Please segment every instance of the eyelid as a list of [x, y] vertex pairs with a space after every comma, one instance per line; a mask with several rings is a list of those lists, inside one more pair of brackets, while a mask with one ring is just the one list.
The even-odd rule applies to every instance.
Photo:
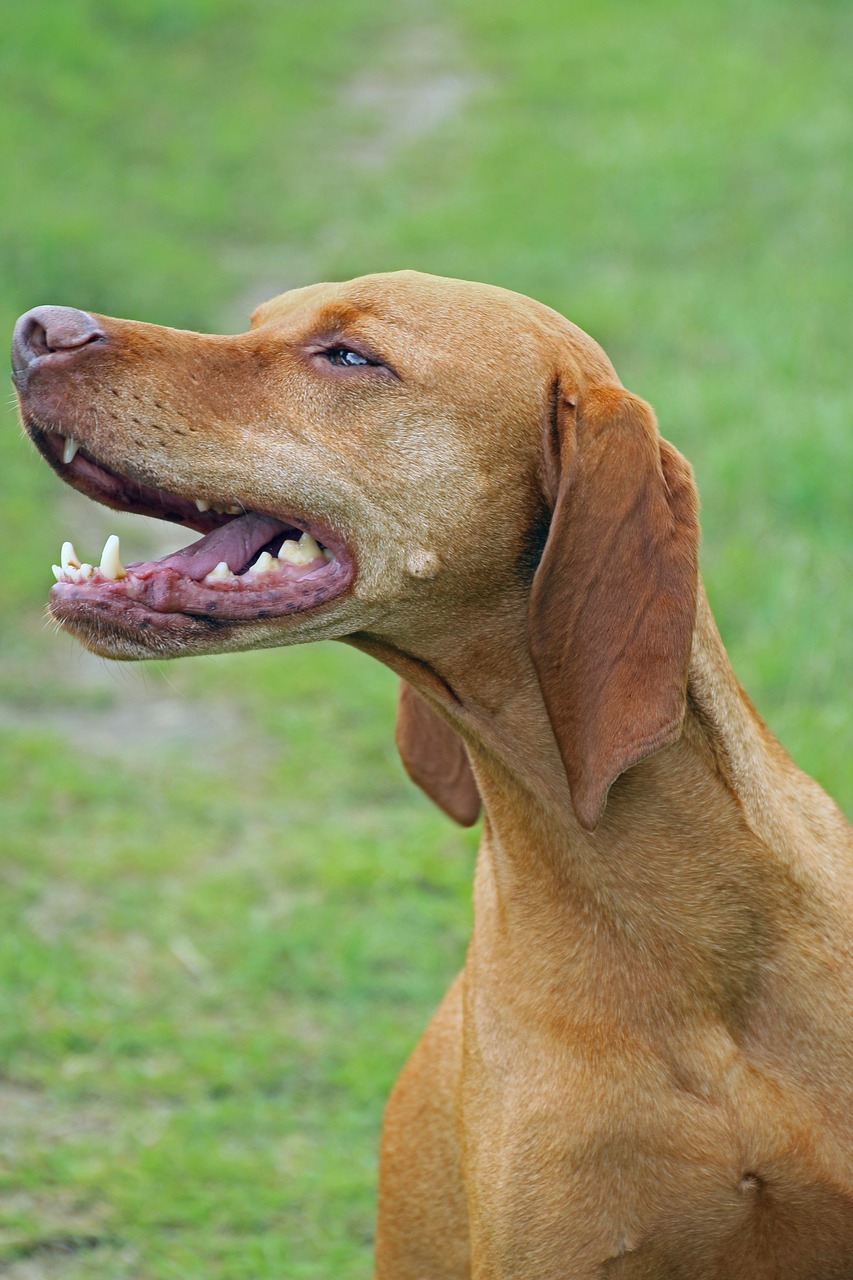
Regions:
[[361, 338], [341, 333], [327, 333], [317, 336], [307, 344], [308, 354], [314, 357], [324, 357], [336, 349], [351, 350], [369, 363], [366, 367], [376, 368], [385, 371], [399, 381], [399, 374], [392, 363]]
[[350, 353], [358, 357], [362, 363], [362, 367], [377, 366], [380, 362], [370, 358], [363, 352], [351, 344], [337, 343], [329, 347], [322, 349], [319, 354], [326, 356], [330, 356], [338, 352], [345, 353]]

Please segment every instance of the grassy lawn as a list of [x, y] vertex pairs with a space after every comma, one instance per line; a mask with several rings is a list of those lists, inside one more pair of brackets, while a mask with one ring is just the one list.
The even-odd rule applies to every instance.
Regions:
[[[694, 461], [704, 501], [704, 572], [717, 617], [741, 678], [792, 754], [853, 813], [853, 546], [849, 486], [853, 457], [849, 376], [851, 135], [846, 107], [853, 11], [843, 0], [608, 3], [498, 0], [278, 4], [252, 0], [73, 0], [25, 7], [0, 0], [0, 146], [5, 186], [0, 211], [0, 320], [5, 333], [26, 307], [50, 301], [181, 326], [235, 331], [257, 301], [296, 284], [404, 266], [492, 281], [537, 296], [568, 314], [605, 344], [626, 384], [656, 405], [663, 431]], [[73, 1280], [345, 1280], [370, 1274], [377, 1133], [386, 1092], [464, 954], [476, 833], [457, 832], [406, 782], [392, 745], [394, 678], [364, 657], [334, 645], [161, 665], [117, 666], [93, 659], [42, 622], [51, 564], [66, 536], [90, 557], [117, 530], [130, 559], [178, 544], [173, 530], [101, 510], [62, 488], [19, 437], [12, 408], [2, 409], [0, 530], [4, 547], [0, 628], [0, 842], [0, 1276]]]

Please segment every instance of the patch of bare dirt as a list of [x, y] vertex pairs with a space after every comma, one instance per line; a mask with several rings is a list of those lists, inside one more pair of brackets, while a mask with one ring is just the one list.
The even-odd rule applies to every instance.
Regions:
[[[481, 84], [481, 78], [473, 72], [456, 32], [449, 26], [415, 19], [391, 35], [387, 43], [377, 47], [370, 62], [342, 86], [331, 112], [335, 126], [322, 128], [326, 167], [344, 182], [354, 173], [362, 182], [366, 174], [379, 180], [405, 147], [425, 140], [460, 116]], [[347, 246], [348, 232], [335, 215], [318, 217], [309, 242], [232, 246], [223, 257], [227, 270], [243, 276], [250, 282], [222, 310], [221, 323], [226, 332], [245, 328], [246, 317], [261, 303], [289, 289], [326, 278], [327, 262]]]
[[[21, 1150], [32, 1145], [43, 1147], [81, 1134], [106, 1131], [111, 1123], [109, 1112], [95, 1103], [66, 1105], [57, 1101], [40, 1088], [0, 1077], [0, 1155], [5, 1161], [13, 1163]], [[0, 1208], [5, 1202], [0, 1194]]]
[[349, 117], [362, 122], [363, 136], [358, 136], [348, 149], [349, 159], [364, 168], [379, 169], [386, 167], [401, 148], [425, 138], [459, 115], [479, 82], [465, 66], [455, 38], [448, 29], [433, 24], [406, 28], [372, 66], [361, 72], [343, 87], [340, 104]]
[[[105, 1228], [104, 1210], [96, 1205], [77, 1203], [68, 1192], [48, 1187], [0, 1193], [0, 1275], [26, 1280], [75, 1274], [69, 1267], [79, 1255], [112, 1244]], [[13, 1168], [33, 1149], [45, 1149], [87, 1133], [107, 1131], [112, 1121], [104, 1108], [94, 1103], [62, 1104], [39, 1089], [7, 1079], [0, 1079], [0, 1158], [6, 1167]], [[39, 1223], [37, 1229], [21, 1227], [21, 1220]]]
[[[184, 692], [161, 673], [139, 666], [109, 662], [87, 652], [69, 637], [58, 633], [52, 640], [51, 659], [62, 672], [62, 680], [73, 683], [74, 698], [0, 700], [0, 725], [21, 729], [42, 729], [58, 733], [82, 753], [104, 756], [129, 764], [150, 760], [152, 751], [169, 754], [191, 753], [204, 757], [206, 767], [224, 766], [237, 750], [250, 750], [255, 739], [236, 706], [227, 700], [199, 699]], [[57, 669], [51, 670], [49, 679], [57, 681]]]
[[5, 1261], [0, 1260], [0, 1275], [7, 1280], [96, 1280], [142, 1280], [135, 1251], [114, 1246], [96, 1237], [57, 1236], [40, 1238], [33, 1241], [23, 1256]]

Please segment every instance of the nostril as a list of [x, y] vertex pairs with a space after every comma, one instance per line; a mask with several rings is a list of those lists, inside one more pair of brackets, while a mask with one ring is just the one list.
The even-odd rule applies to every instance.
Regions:
[[91, 314], [73, 308], [54, 306], [42, 306], [32, 309], [19, 319], [13, 336], [12, 357], [13, 366], [16, 374], [22, 375], [38, 357], [64, 352], [70, 352], [106, 338], [106, 334]]
[[44, 326], [38, 321], [31, 317], [30, 318], [22, 333], [22, 342], [24, 347], [34, 355], [48, 354], [53, 349], [48, 345], [47, 332]]

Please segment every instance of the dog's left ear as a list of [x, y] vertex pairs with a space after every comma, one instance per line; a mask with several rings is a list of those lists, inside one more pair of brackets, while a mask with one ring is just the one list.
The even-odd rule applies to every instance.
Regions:
[[406, 773], [445, 812], [462, 826], [473, 826], [479, 816], [481, 804], [480, 795], [462, 739], [428, 704], [406, 680], [401, 680], [396, 723], [395, 738]]
[[678, 738], [683, 720], [698, 583], [698, 501], [689, 464], [659, 434], [650, 406], [620, 387], [591, 388], [579, 403], [561, 398], [544, 468], [553, 513], [545, 549], [533, 582], [529, 619], [531, 650], [551, 723], [565, 766], [575, 813], [583, 829], [593, 831], [601, 818], [610, 786], [623, 771]]

